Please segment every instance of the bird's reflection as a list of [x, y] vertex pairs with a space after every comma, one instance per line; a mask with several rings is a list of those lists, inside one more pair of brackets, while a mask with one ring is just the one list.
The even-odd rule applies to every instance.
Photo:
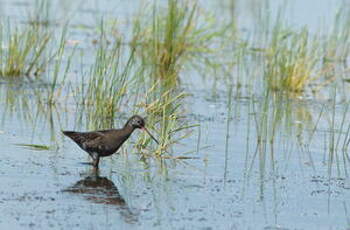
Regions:
[[135, 222], [136, 218], [135, 214], [131, 212], [131, 211], [128, 207], [126, 202], [120, 194], [115, 184], [110, 180], [105, 177], [100, 177], [98, 170], [94, 169], [88, 176], [81, 180], [80, 180], [73, 185], [62, 191], [65, 192], [74, 193], [83, 195], [84, 198], [94, 203], [104, 204], [117, 206], [120, 210], [122, 215], [125, 219], [126, 222]]

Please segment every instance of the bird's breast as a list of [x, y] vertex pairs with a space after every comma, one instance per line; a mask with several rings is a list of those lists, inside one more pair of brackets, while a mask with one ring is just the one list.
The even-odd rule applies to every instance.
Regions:
[[108, 141], [102, 145], [102, 144], [98, 146], [99, 153], [100, 152], [101, 152], [100, 156], [108, 156], [113, 154], [119, 150], [119, 149], [122, 145], [128, 138], [128, 136], [121, 136], [117, 137], [108, 139]]

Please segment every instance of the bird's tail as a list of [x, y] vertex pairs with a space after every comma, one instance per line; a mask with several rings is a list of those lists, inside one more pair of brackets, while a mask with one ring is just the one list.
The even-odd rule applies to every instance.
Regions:
[[81, 132], [69, 131], [62, 131], [63, 134], [71, 139], [75, 142], [80, 146], [81, 146], [85, 139], [83, 138], [85, 137], [83, 137]]
[[66, 136], [70, 137], [71, 138], [75, 136], [77, 132], [71, 131], [62, 131], [62, 133]]

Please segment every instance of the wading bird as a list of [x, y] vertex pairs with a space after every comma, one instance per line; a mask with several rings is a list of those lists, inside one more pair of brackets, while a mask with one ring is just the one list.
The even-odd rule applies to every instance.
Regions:
[[145, 127], [145, 121], [142, 117], [138, 115], [134, 115], [127, 121], [123, 128], [119, 129], [102, 130], [98, 131], [86, 132], [62, 131], [64, 135], [65, 135], [72, 139], [79, 147], [85, 151], [90, 155], [93, 160], [92, 165], [96, 168], [98, 168], [100, 157], [104, 157], [109, 156], [115, 153], [127, 139], [128, 139], [135, 129], [140, 129], [148, 133], [153, 140], [158, 144], [159, 143], [155, 138]]

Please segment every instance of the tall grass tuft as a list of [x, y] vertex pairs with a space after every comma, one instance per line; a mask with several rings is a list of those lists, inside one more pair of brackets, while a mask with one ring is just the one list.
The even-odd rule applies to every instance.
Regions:
[[284, 29], [279, 23], [273, 29], [271, 41], [268, 47], [265, 72], [265, 79], [266, 77], [268, 87], [274, 90], [283, 90], [291, 92], [300, 92], [304, 91], [306, 86], [312, 81], [317, 79], [318, 74], [317, 65], [319, 58], [317, 54], [317, 48], [316, 43], [309, 38], [308, 30], [305, 28], [300, 31], [296, 32]]
[[215, 48], [215, 39], [224, 35], [227, 30], [228, 26], [223, 26], [219, 28], [215, 25], [214, 21], [201, 15], [196, 3], [192, 4], [182, 1], [168, 0], [166, 9], [154, 4], [151, 15], [147, 16], [143, 14], [135, 19], [133, 30], [133, 38], [132, 45], [137, 48], [137, 52], [140, 56], [145, 66], [152, 66], [152, 76], [172, 83], [177, 82], [179, 73], [186, 63], [191, 63], [194, 58], [196, 58], [196, 64], [207, 61], [204, 54], [209, 54], [214, 52]]
[[14, 77], [34, 75], [40, 75], [44, 71], [48, 64], [48, 59], [45, 55], [45, 51], [49, 44], [52, 35], [46, 30], [38, 26], [27, 25], [23, 28], [15, 27], [13, 30], [10, 24], [5, 25], [0, 23], [0, 77]]
[[[143, 108], [143, 109], [147, 115], [147, 124], [151, 127], [156, 127], [155, 131], [157, 131], [160, 144], [152, 155], [159, 157], [172, 157], [170, 154], [171, 147], [182, 139], [187, 137], [191, 133], [190, 129], [198, 125], [188, 125], [185, 119], [183, 119], [184, 114], [183, 101], [186, 98], [187, 94], [183, 92], [179, 92], [176, 90], [169, 90], [165, 91], [160, 94], [157, 90], [161, 83], [157, 82], [154, 86], [150, 88], [145, 97], [145, 101], [140, 103], [138, 106]], [[148, 135], [144, 135], [139, 141], [138, 146], [146, 146], [151, 140]], [[166, 155], [165, 153], [170, 153]]]

